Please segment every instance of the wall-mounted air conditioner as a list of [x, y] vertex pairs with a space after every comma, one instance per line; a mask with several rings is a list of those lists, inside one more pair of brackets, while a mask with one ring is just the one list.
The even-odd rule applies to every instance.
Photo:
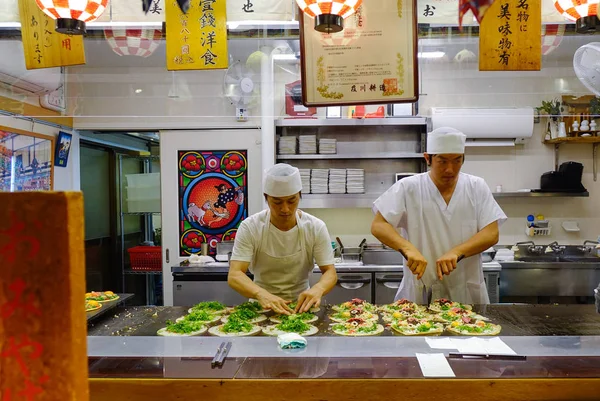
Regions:
[[451, 127], [459, 130], [467, 136], [467, 146], [512, 146], [522, 143], [533, 135], [534, 109], [530, 107], [522, 108], [431, 108], [431, 121], [432, 129], [443, 127]]

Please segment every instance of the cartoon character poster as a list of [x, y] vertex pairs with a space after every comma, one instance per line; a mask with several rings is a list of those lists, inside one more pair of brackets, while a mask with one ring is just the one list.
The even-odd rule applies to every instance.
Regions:
[[240, 224], [248, 215], [247, 194], [248, 170], [246, 150], [233, 150], [229, 151], [178, 151], [178, 169], [180, 245], [180, 256], [187, 256], [201, 253], [201, 243], [209, 243], [209, 255], [216, 255], [216, 244], [222, 240], [226, 241], [234, 240], [236, 231]]
[[61, 131], [59, 134], [57, 143], [55, 151], [55, 160], [54, 165], [60, 167], [67, 167], [68, 159], [71, 146], [72, 139], [72, 135]]

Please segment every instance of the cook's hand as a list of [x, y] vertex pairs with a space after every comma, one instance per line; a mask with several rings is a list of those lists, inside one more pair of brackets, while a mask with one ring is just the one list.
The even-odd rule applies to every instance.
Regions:
[[454, 271], [457, 267], [458, 260], [460, 255], [453, 251], [449, 251], [441, 257], [436, 261], [436, 267], [437, 273], [439, 280], [442, 280], [444, 275], [448, 275]]
[[421, 279], [426, 269], [428, 263], [424, 256], [416, 249], [410, 249], [412, 250], [404, 251], [404, 255], [407, 260], [407, 265], [413, 274], [417, 275], [417, 279]]
[[323, 295], [323, 291], [315, 287], [310, 288], [310, 289], [303, 292], [299, 295], [297, 305], [294, 312], [297, 313], [302, 313], [307, 312], [313, 307], [320, 307], [321, 301]]
[[256, 297], [257, 301], [259, 302], [264, 309], [269, 309], [274, 311], [275, 313], [289, 315], [293, 313], [292, 309], [289, 308], [288, 305], [291, 301], [287, 301], [266, 291], [259, 293]]

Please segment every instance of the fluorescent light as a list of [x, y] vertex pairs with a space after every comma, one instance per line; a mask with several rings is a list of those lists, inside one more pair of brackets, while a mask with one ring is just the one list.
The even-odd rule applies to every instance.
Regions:
[[143, 91], [144, 90], [137, 88], [139, 89], [135, 89], [135, 93], [138, 94], [142, 93]]
[[419, 52], [418, 55], [419, 58], [431, 59], [435, 59], [444, 57], [445, 56], [445, 52], [439, 51], [434, 51], [430, 52]]

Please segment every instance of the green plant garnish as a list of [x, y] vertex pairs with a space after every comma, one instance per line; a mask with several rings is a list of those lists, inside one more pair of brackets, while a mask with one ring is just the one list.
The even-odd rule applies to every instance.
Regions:
[[289, 318], [282, 321], [283, 322], [279, 324], [275, 327], [281, 331], [297, 333], [302, 333], [308, 331], [310, 327], [300, 319], [296, 318]]
[[209, 322], [213, 320], [214, 319], [214, 315], [210, 314], [207, 310], [196, 310], [184, 317], [184, 320], [192, 322]]
[[239, 305], [234, 308], [235, 310], [248, 309], [252, 310], [257, 312], [262, 310], [263, 309], [259, 302], [254, 301], [256, 302], [246, 302]]
[[249, 332], [253, 329], [253, 325], [246, 321], [241, 319], [234, 315], [230, 315], [228, 319], [227, 323], [222, 326], [222, 331], [226, 333], [232, 333]]
[[215, 301], [210, 301], [208, 302], [202, 302], [192, 307], [193, 310], [204, 310], [221, 311], [225, 309], [226, 307], [225, 305], [219, 302]]
[[180, 334], [187, 334], [201, 330], [203, 328], [203, 324], [200, 322], [190, 321], [185, 320], [175, 323], [171, 321], [167, 321], [167, 326], [166, 328], [168, 332]]
[[240, 309], [238, 310], [237, 310], [232, 313], [231, 314], [228, 319], [230, 319], [233, 315], [241, 320], [250, 320], [255, 318], [259, 316], [259, 314], [255, 311], [251, 309]]
[[358, 332], [367, 333], [369, 333], [377, 330], [377, 323], [372, 323], [372, 325], [370, 326], [364, 327], [360, 327], [358, 328]]

